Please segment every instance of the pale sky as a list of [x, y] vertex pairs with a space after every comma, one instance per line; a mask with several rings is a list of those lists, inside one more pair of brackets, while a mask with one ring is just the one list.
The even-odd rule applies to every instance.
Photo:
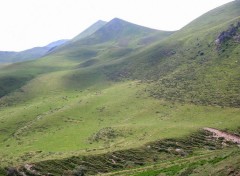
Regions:
[[61, 39], [70, 39], [77, 35], [92, 24], [98, 20], [103, 20], [108, 21], [116, 17], [120, 18], [133, 23], [161, 30], [178, 30], [202, 14], [216, 7], [231, 1], [233, 0], [0, 0], [0, 51], [18, 51], [31, 48], [37, 46], [43, 46], [53, 41]]

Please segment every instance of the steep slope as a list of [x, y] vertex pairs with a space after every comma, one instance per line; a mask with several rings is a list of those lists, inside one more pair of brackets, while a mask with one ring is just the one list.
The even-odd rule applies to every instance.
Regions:
[[79, 64], [82, 61], [86, 61], [87, 63], [82, 65], [89, 66], [115, 59], [125, 57], [135, 52], [140, 49], [157, 41], [162, 40], [175, 32], [164, 31], [160, 31], [148, 28], [131, 23], [117, 18], [115, 18], [106, 24], [101, 28], [91, 35], [81, 39], [77, 40], [74, 39], [65, 45], [61, 47], [52, 54], [52, 62], [57, 62], [53, 60], [55, 56], [59, 59], [62, 58], [65, 60], [66, 56], [70, 60]]
[[228, 20], [233, 20], [236, 18], [238, 18], [240, 11], [239, 7], [240, 5], [240, 1], [238, 0], [234, 0], [233, 2], [223, 5], [204, 14], [199, 18], [198, 18], [183, 28], [181, 31], [186, 34], [187, 33], [191, 33], [199, 31], [208, 30], [215, 27], [220, 25], [221, 24], [227, 23], [230, 21]]
[[[81, 41], [81, 44], [85, 45], [102, 43], [107, 42], [114, 40], [114, 41], [118, 41], [120, 45], [128, 45], [130, 41], [136, 37], [138, 38], [141, 37], [145, 37], [150, 35], [148, 34], [153, 34], [159, 32], [159, 31], [141, 26], [122, 20], [118, 18], [114, 18], [103, 27], [101, 28], [95, 33], [89, 37]], [[173, 33], [164, 31], [163, 33], [165, 34], [162, 34], [167, 36], [168, 35]]]
[[96, 32], [96, 31], [104, 26], [107, 22], [100, 20], [98, 21], [82, 32], [78, 35], [72, 39], [72, 41], [76, 41], [82, 39], [91, 35]]
[[0, 63], [9, 63], [20, 62], [37, 59], [44, 56], [45, 55], [50, 51], [55, 48], [63, 44], [69, 40], [60, 40], [51, 43], [46, 46], [40, 47], [36, 47], [26, 50], [20, 52], [16, 52], [0, 51]]
[[[239, 79], [240, 72], [239, 65], [239, 52], [240, 46], [239, 41], [240, 29], [239, 25], [240, 19], [240, 1], [233, 1], [233, 2], [213, 10], [204, 15], [188, 25], [165, 40], [123, 61], [118, 66], [114, 65], [111, 72], [111, 67], [104, 69], [111, 79], [118, 79], [129, 78], [153, 81], [149, 87], [149, 91], [152, 96], [169, 100], [199, 104], [210, 105], [232, 106], [236, 107], [240, 107], [240, 89], [238, 88], [240, 84]], [[216, 41], [223, 40], [220, 44]], [[229, 31], [235, 31], [233, 34]]]

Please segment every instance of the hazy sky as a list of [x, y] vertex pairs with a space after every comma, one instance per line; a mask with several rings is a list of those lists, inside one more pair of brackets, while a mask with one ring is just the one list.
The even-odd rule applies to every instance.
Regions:
[[123, 19], [130, 22], [157, 29], [166, 30], [175, 30], [179, 29], [194, 19], [206, 12], [216, 7], [231, 1], [232, 0], [0, 0], [0, 50], [13, 50], [18, 51], [30, 48], [36, 46], [42, 46], [56, 40], [72, 38], [81, 32], [99, 19], [108, 21], [115, 17]]

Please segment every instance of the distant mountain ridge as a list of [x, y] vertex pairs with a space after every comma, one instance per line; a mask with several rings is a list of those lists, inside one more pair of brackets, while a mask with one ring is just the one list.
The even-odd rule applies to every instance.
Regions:
[[18, 52], [0, 51], [0, 63], [9, 63], [20, 62], [37, 59], [42, 57], [48, 53], [48, 52], [57, 47], [61, 45], [62, 45], [68, 41], [67, 39], [63, 39], [51, 43], [45, 46], [41, 47], [36, 47], [22, 51]]
[[52, 48], [57, 47], [64, 44], [70, 40], [68, 39], [63, 39], [61, 40], [60, 40], [52, 42], [49, 44], [43, 47]]

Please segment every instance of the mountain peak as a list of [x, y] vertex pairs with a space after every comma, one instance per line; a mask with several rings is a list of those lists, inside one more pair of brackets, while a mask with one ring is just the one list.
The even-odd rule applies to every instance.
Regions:
[[74, 42], [78, 40], [82, 39], [91, 35], [96, 32], [96, 31], [102, 27], [106, 24], [107, 24], [107, 22], [102, 20], [99, 20], [93, 24], [85, 30], [71, 40], [74, 41]]
[[90, 44], [95, 43], [93, 44], [105, 42], [112, 40], [120, 40], [118, 39], [125, 40], [123, 39], [129, 40], [129, 38], [136, 38], [136, 37], [148, 35], [150, 33], [154, 33], [159, 31], [145, 27], [126, 21], [119, 18], [114, 18], [111, 20], [93, 33], [94, 34], [90, 35], [81, 41], [82, 44]]
[[117, 18], [113, 18], [110, 22], [126, 22], [126, 21], [116, 17]]
[[134, 24], [119, 18], [114, 18], [108, 22], [107, 25], [121, 25], [119, 24], [124, 25], [125, 23], [125, 25], [129, 24], [127, 25], [136, 25]]
[[98, 20], [98, 21], [93, 24], [100, 23], [104, 23], [104, 24], [108, 22], [102, 20]]

